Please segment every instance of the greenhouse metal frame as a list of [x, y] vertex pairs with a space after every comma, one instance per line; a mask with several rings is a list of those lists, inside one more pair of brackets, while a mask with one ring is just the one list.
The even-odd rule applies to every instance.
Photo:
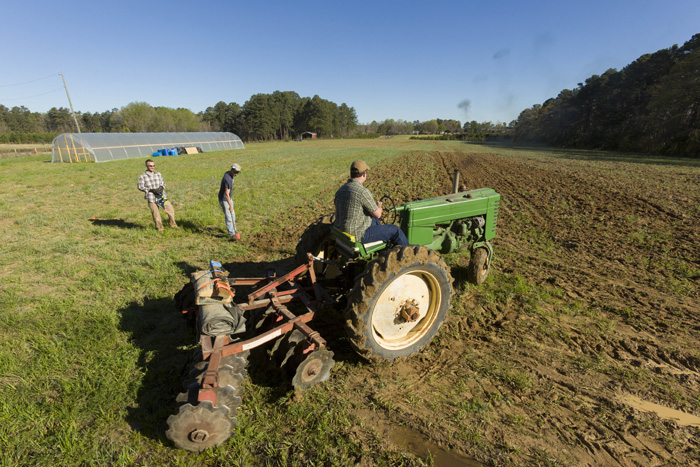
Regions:
[[148, 157], [161, 149], [184, 148], [199, 148], [203, 152], [232, 149], [244, 149], [243, 141], [236, 135], [229, 132], [174, 132], [172, 133], [65, 133], [54, 138], [52, 145], [52, 162], [104, 162], [127, 159]]

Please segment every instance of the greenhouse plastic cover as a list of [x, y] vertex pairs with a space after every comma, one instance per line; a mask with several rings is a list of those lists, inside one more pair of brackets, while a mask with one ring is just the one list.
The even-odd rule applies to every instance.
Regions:
[[204, 152], [231, 149], [244, 149], [243, 141], [236, 135], [229, 132], [173, 132], [171, 133], [68, 133], [59, 135], [53, 140], [52, 151], [52, 162], [71, 162], [88, 161], [103, 162], [126, 159], [148, 157], [160, 149], [170, 149], [180, 147], [198, 147]]

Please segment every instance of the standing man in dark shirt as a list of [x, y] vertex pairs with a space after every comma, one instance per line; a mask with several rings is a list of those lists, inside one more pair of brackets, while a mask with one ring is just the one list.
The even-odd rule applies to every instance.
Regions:
[[230, 240], [240, 240], [240, 235], [236, 229], [235, 220], [235, 213], [232, 199], [234, 179], [241, 171], [241, 166], [235, 162], [231, 167], [231, 169], [225, 173], [222, 179], [218, 196], [219, 203], [224, 213], [226, 226]]

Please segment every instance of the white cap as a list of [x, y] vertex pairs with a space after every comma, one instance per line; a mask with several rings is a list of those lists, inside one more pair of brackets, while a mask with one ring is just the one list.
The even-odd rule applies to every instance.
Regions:
[[241, 172], [241, 167], [238, 163], [234, 163], [231, 167], [231, 169], [237, 172]]

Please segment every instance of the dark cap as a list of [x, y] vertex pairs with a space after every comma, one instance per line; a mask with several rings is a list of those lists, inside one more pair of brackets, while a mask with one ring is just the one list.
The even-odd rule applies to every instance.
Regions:
[[369, 169], [368, 165], [362, 160], [355, 160], [351, 165], [351, 177], [354, 178], [358, 177], [367, 170]]

